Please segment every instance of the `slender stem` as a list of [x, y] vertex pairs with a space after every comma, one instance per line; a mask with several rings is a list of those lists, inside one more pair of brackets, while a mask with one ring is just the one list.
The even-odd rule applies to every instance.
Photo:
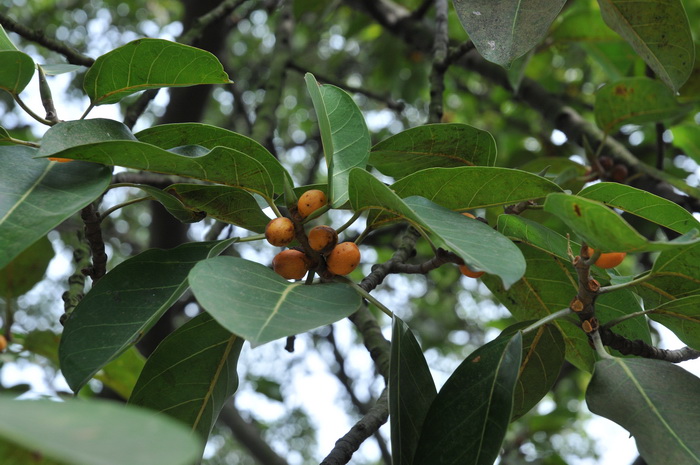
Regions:
[[364, 240], [371, 230], [370, 228], [365, 228], [365, 229], [354, 241], [356, 245], [360, 245]]
[[607, 328], [611, 328], [616, 325], [630, 319], [645, 315], [654, 311], [654, 309], [647, 310], [641, 311], [625, 315], [607, 322], [603, 326]]
[[41, 145], [33, 142], [16, 139], [10, 136], [5, 140], [6, 140], [14, 144], [27, 146], [35, 148], [39, 148], [40, 146]]
[[351, 225], [360, 217], [362, 212], [358, 211], [359, 212], [355, 212], [353, 216], [344, 224], [338, 228], [337, 227], [336, 231], [339, 235], [341, 233]]
[[148, 200], [153, 198], [147, 195], [146, 197], [142, 197], [130, 200], [114, 206], [104, 211], [100, 216], [100, 221], [101, 221], [115, 211], [123, 207], [129, 206], [129, 205]]
[[528, 333], [538, 328], [555, 320], [564, 317], [574, 312], [568, 307], [553, 313], [541, 319], [529, 326], [522, 330], [523, 334]]
[[626, 288], [630, 286], [637, 285], [647, 280], [654, 275], [653, 273], [649, 273], [641, 277], [636, 278], [628, 282], [619, 284], [602, 287], [599, 289], [598, 294], [602, 294], [607, 293]]
[[614, 359], [614, 357], [607, 352], [604, 346], [598, 331], [594, 331], [591, 335], [596, 351], [602, 359]]
[[49, 126], [56, 124], [46, 119], [41, 117], [33, 112], [21, 99], [18, 94], [12, 94], [15, 101], [27, 114], [40, 123]]
[[373, 304], [389, 317], [393, 319], [393, 312], [386, 307], [373, 296], [357, 284], [349, 279], [345, 277], [337, 276], [336, 280], [349, 284], [363, 297], [368, 301]]
[[274, 202], [273, 199], [266, 197], [265, 198], [265, 199], [275, 214], [278, 218], [283, 216]]
[[89, 113], [94, 107], [95, 106], [92, 102], [80, 118], [80, 120], [82, 120], [86, 118], [86, 117]]
[[238, 242], [250, 242], [265, 239], [265, 234], [258, 234], [256, 235], [255, 235], [239, 239]]
[[318, 209], [313, 212], [302, 221], [302, 224], [305, 224], [314, 219], [322, 215], [328, 211], [331, 208], [330, 205], [324, 205], [324, 206]]

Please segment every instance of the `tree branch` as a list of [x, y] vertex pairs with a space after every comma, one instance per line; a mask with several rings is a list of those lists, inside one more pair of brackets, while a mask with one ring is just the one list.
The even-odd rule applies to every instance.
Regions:
[[261, 465], [288, 465], [286, 461], [275, 452], [261, 436], [259, 428], [254, 424], [244, 419], [238, 410], [232, 402], [227, 402], [223, 408], [218, 420], [228, 427], [238, 442], [247, 449], [257, 462]]

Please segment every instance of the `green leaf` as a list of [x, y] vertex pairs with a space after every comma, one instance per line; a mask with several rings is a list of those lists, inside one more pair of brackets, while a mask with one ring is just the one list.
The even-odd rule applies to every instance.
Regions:
[[686, 124], [688, 125], [675, 126], [671, 129], [673, 136], [673, 145], [683, 150], [687, 156], [693, 159], [696, 163], [700, 163], [700, 127], [696, 124]]
[[7, 131], [7, 130], [2, 127], [0, 127], [0, 145], [14, 145], [14, 141], [13, 139]]
[[97, 118], [99, 119], [68, 121], [59, 123], [51, 127], [45, 134], [42, 140], [41, 147], [36, 156], [49, 156], [73, 147], [96, 143], [106, 141], [135, 141], [136, 139], [127, 126], [120, 122], [114, 120]]
[[84, 66], [65, 63], [58, 64], [42, 64], [41, 67], [46, 75], [58, 75], [68, 73], [82, 71], [87, 69]]
[[162, 204], [171, 215], [178, 220], [184, 223], [192, 223], [201, 221], [206, 216], [205, 212], [199, 209], [186, 206], [177, 196], [158, 188], [151, 186], [139, 184], [124, 183], [119, 186], [126, 186], [142, 190], [155, 200]]
[[306, 73], [305, 79], [319, 122], [324, 153], [328, 167], [329, 176], [330, 206], [336, 208], [340, 207], [348, 202], [348, 193], [349, 173], [354, 168], [366, 168], [371, 144], [369, 132], [361, 112], [350, 96], [343, 90], [331, 85], [319, 85], [312, 74]]
[[422, 429], [424, 419], [437, 393], [429, 368], [419, 345], [410, 329], [401, 319], [394, 315], [393, 322], [389, 384], [389, 409], [391, 421], [391, 431], [392, 461], [397, 464], [410, 464], [414, 454]]
[[466, 217], [431, 202], [421, 197], [410, 197], [405, 200], [405, 204], [414, 211], [417, 218], [427, 229], [435, 234], [438, 243], [457, 254], [472, 268], [477, 271], [482, 271], [499, 276], [502, 280], [506, 288], [519, 280], [525, 272], [526, 263], [518, 248], [507, 238], [480, 221]]
[[658, 122], [685, 113], [688, 109], [679, 105], [672, 91], [661, 83], [644, 77], [635, 77], [623, 79], [606, 85], [597, 91], [594, 112], [597, 125], [606, 133], [611, 134], [625, 124], [639, 124], [649, 122]]
[[694, 45], [688, 19], [681, 0], [653, 0], [641, 2], [630, 2], [622, 0], [598, 0], [603, 18], [607, 25], [625, 39], [661, 80], [676, 93], [691, 74], [695, 58]]
[[574, 250], [580, 250], [580, 245], [573, 241], [569, 241], [563, 236], [549, 228], [535, 221], [520, 216], [504, 214], [498, 217], [497, 227], [498, 231], [505, 236], [514, 240], [523, 242], [542, 251], [555, 256], [565, 262], [570, 261], [568, 250], [569, 246]]
[[226, 186], [215, 186], [196, 184], [176, 184], [169, 186], [166, 190], [177, 198], [188, 208], [205, 213], [210, 217], [221, 221], [239, 226], [255, 232], [264, 232], [266, 226], [270, 219], [261, 209], [254, 197], [244, 190]]
[[665, 250], [677, 247], [682, 247], [692, 243], [698, 242], [698, 230], [692, 230], [672, 241], [649, 241], [640, 234], [619, 215], [602, 203], [577, 196], [560, 193], [555, 193], [548, 196], [544, 205], [544, 210], [557, 216], [569, 227], [586, 241], [588, 245], [602, 252], [636, 252]]
[[24, 294], [33, 288], [35, 284], [42, 279], [50, 261], [54, 255], [54, 250], [48, 238], [45, 236], [24, 250], [0, 270], [0, 297], [3, 297], [6, 301]]
[[460, 364], [441, 389], [427, 413], [412, 465], [470, 465], [491, 465], [498, 456], [512, 414], [514, 392], [521, 362], [522, 338], [520, 331], [510, 338], [499, 338], [479, 348]]
[[635, 287], [635, 291], [643, 298], [646, 308], [652, 308], [670, 300], [678, 299], [692, 295], [700, 294], [700, 287], [698, 283], [700, 279], [700, 244], [695, 243], [685, 247], [663, 251], [656, 259], [649, 274], [644, 281]]
[[22, 146], [0, 146], [0, 268], [4, 267], [21, 252], [30, 246], [59, 224], [90, 203], [102, 194], [111, 180], [111, 171], [104, 166], [86, 163], [57, 163], [42, 159], [31, 158], [36, 154], [36, 150]]
[[682, 342], [696, 350], [700, 350], [700, 296], [694, 295], [667, 302], [654, 308], [647, 316], [653, 320], [665, 326], [675, 333]]
[[61, 369], [70, 387], [76, 392], [101, 368], [116, 358], [136, 342], [153, 326], [162, 315], [187, 290], [187, 275], [197, 262], [219, 254], [236, 239], [226, 241], [189, 243], [169, 250], [151, 249], [124, 261], [103, 277], [85, 296], [71, 314], [66, 322], [59, 350]]
[[24, 53], [17, 51], [9, 51], [0, 51], [0, 61], [3, 65], [0, 68], [0, 89], [4, 90], [14, 95], [20, 94], [31, 80], [35, 70], [35, 66], [34, 62], [30, 56]]
[[680, 367], [664, 361], [637, 358], [631, 359], [616, 358], [611, 360], [602, 360], [596, 363], [594, 374], [586, 393], [586, 400], [590, 410], [615, 422], [629, 431], [634, 436], [639, 452], [649, 465], [659, 465], [700, 463], [700, 437], [697, 433], [697, 422], [700, 417], [700, 404], [696, 401], [700, 393], [700, 379]]
[[428, 124], [403, 131], [380, 142], [373, 147], [370, 156], [369, 163], [384, 174], [399, 179], [427, 168], [440, 167], [458, 167], [479, 165], [494, 166], [496, 159], [496, 144], [492, 135], [485, 131], [463, 124]]
[[[16, 400], [0, 394], [0, 409], [7, 421], [0, 422], [0, 437], [27, 449], [71, 465], [150, 465], [154, 464], [187, 465], [196, 460], [202, 443], [184, 427], [171, 419], [140, 408], [121, 405], [107, 401], [72, 399], [64, 399], [60, 402], [49, 400]], [[5, 463], [4, 457], [0, 458]]]
[[146, 407], [162, 412], [183, 422], [200, 435], [203, 440], [207, 439], [223, 405], [228, 402], [238, 386], [238, 378], [236, 367], [243, 340], [223, 328], [207, 313], [203, 313], [183, 325], [165, 338], [149, 358], [129, 400], [129, 404]]
[[254, 140], [240, 134], [218, 127], [197, 123], [178, 123], [153, 126], [136, 134], [137, 140], [168, 150], [178, 147], [193, 145], [198, 145], [210, 149], [220, 146], [229, 148], [246, 154], [262, 164], [272, 180], [275, 192], [281, 194], [284, 190], [284, 179], [291, 180], [289, 174], [277, 159], [263, 146]]
[[305, 332], [318, 327], [336, 322], [358, 310], [361, 304], [360, 296], [350, 285], [339, 283], [306, 285], [300, 282], [291, 283], [263, 265], [240, 258], [225, 256], [202, 261], [190, 271], [189, 280], [193, 292], [198, 301], [223, 327], [256, 345], [260, 345], [280, 338]]
[[508, 68], [512, 62], [532, 49], [545, 37], [551, 24], [559, 13], [566, 1], [562, 0], [509, 0], [494, 2], [487, 0], [454, 0], [454, 6], [461, 23], [481, 55], [487, 60]]
[[107, 386], [121, 396], [124, 400], [129, 399], [139, 376], [145, 365], [147, 359], [133, 346], [102, 368], [102, 370], [95, 374], [95, 378]]
[[[637, 296], [628, 289], [620, 289], [615, 292], [608, 293], [601, 295], [597, 298], [595, 303], [596, 309], [596, 315], [602, 325], [612, 320], [617, 319], [626, 315], [639, 312], [643, 310]], [[647, 320], [643, 318], [632, 318], [624, 321], [614, 326], [614, 332], [630, 340], [640, 340], [650, 344], [652, 343], [651, 334]]]
[[668, 200], [645, 191], [623, 184], [608, 182], [602, 182], [590, 186], [582, 190], [578, 195], [583, 197], [601, 202], [611, 207], [625, 211], [682, 234], [687, 233], [693, 229], [700, 229], [700, 222], [689, 212], [677, 204]]
[[118, 102], [127, 96], [136, 92], [149, 89], [167, 87], [183, 87], [204, 84], [227, 84], [231, 82], [222, 65], [214, 55], [206, 51], [185, 45], [164, 40], [143, 38], [133, 41], [97, 58], [86, 74], [84, 81], [84, 88], [93, 105], [100, 105]]
[[18, 49], [8, 36], [4, 28], [0, 24], [0, 51], [18, 51]]

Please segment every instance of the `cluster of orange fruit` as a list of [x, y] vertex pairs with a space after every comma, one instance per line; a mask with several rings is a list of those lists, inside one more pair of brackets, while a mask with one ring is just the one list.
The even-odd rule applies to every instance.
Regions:
[[[322, 224], [311, 229], [307, 236], [309, 248], [325, 257], [326, 269], [334, 275], [346, 275], [350, 273], [359, 265], [361, 256], [359, 249], [354, 242], [345, 242], [338, 244], [338, 233], [332, 228]], [[284, 250], [275, 256], [272, 263], [274, 271], [286, 279], [302, 279], [310, 269], [312, 261], [306, 252], [297, 248]], [[267, 226], [265, 232], [266, 239], [271, 245], [283, 247], [288, 245], [296, 238], [296, 229], [293, 220], [286, 217], [280, 217], [270, 221]], [[326, 194], [320, 190], [312, 189], [301, 195], [297, 203], [297, 210], [300, 217], [304, 219], [327, 204]]]

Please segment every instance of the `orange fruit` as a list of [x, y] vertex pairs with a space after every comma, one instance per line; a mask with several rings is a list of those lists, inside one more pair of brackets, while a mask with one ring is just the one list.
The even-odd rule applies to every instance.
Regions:
[[295, 234], [293, 222], [289, 218], [283, 217], [277, 218], [270, 221], [266, 227], [265, 232], [266, 239], [272, 246], [286, 246], [294, 240]]
[[320, 208], [327, 204], [327, 198], [324, 192], [316, 189], [312, 189], [305, 192], [299, 197], [297, 205], [298, 211], [302, 218], [305, 218]]
[[345, 242], [335, 246], [328, 256], [326, 261], [328, 270], [332, 273], [338, 275], [346, 275], [350, 273], [359, 265], [361, 256], [358, 246], [352, 242]]
[[338, 234], [334, 229], [325, 225], [313, 227], [308, 234], [308, 239], [310, 247], [314, 250], [323, 253], [331, 250], [336, 246], [338, 239]]
[[8, 344], [7, 340], [4, 335], [0, 334], [0, 352], [4, 352], [7, 347]]
[[[609, 253], [601, 253], [598, 259], [596, 260], [595, 265], [601, 268], [606, 269], [613, 268], [617, 266], [622, 262], [626, 255], [626, 252], [613, 252]], [[588, 246], [588, 253], [591, 257], [596, 251]]]
[[310, 262], [309, 258], [301, 251], [292, 249], [288, 249], [281, 252], [275, 256], [272, 262], [273, 268], [274, 271], [285, 279], [293, 279], [297, 280], [303, 278], [309, 270]]

